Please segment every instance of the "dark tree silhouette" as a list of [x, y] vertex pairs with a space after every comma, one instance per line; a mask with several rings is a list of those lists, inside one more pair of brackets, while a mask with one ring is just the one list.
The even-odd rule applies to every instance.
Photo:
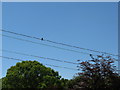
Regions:
[[101, 90], [103, 89], [118, 90], [120, 89], [120, 79], [119, 75], [115, 72], [114, 61], [114, 59], [112, 57], [108, 56], [104, 57], [102, 54], [101, 56], [99, 55], [96, 57], [94, 57], [91, 53], [90, 56], [93, 59], [91, 60], [85, 61], [80, 63], [79, 68], [80, 70], [81, 68], [82, 72], [77, 74], [79, 75], [72, 80], [71, 81], [69, 84], [69, 87], [75, 89], [79, 89], [77, 90], [82, 89], [80, 90], [85, 89], [98, 90], [102, 89]]

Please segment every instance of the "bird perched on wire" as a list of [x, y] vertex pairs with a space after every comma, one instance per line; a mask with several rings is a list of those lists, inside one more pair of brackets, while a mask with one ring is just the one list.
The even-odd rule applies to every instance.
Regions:
[[43, 40], [43, 38], [40, 39]]
[[90, 56], [93, 60], [94, 58], [92, 54], [91, 53]]

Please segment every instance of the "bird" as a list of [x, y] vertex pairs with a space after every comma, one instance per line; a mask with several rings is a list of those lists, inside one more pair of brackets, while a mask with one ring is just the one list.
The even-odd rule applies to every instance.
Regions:
[[92, 54], [91, 53], [90, 56], [93, 60], [94, 58]]
[[40, 39], [43, 40], [43, 38]]
[[89, 55], [92, 56], [92, 54]]

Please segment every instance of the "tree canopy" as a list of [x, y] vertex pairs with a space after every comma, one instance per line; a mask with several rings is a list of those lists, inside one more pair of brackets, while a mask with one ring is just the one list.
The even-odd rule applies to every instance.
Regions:
[[92, 59], [92, 60], [85, 61], [81, 62], [79, 68], [83, 71], [77, 74], [79, 75], [73, 79], [69, 82], [69, 88], [75, 89], [76, 90], [76, 89], [80, 90], [78, 89], [83, 88], [83, 90], [86, 89], [95, 90], [106, 89], [115, 90], [119, 90], [120, 88], [120, 78], [118, 74], [116, 72], [114, 66], [114, 59], [112, 57], [108, 56], [104, 57], [105, 56], [99, 56], [99, 55], [96, 57], [92, 57], [94, 56], [90, 55]]
[[2, 78], [2, 85], [3, 89], [6, 88], [36, 88], [48, 90], [51, 88], [53, 90], [74, 90], [108, 90], [106, 89], [115, 90], [120, 90], [120, 77], [117, 73], [114, 66], [114, 60], [112, 57], [108, 56], [104, 57], [105, 56], [100, 56], [94, 57], [91, 55], [90, 55], [92, 59], [90, 60], [84, 61], [79, 63], [79, 69], [81, 70], [73, 79], [69, 80], [62, 78], [61, 77], [57, 72], [50, 68], [45, 66], [42, 64], [36, 61], [25, 61], [19, 62], [14, 66], [10, 67], [7, 71], [6, 77]]
[[6, 77], [4, 77], [2, 83], [3, 81], [2, 86], [4, 88], [61, 88], [61, 89], [63, 88], [65, 83], [62, 81], [66, 81], [65, 79], [61, 79], [61, 76], [59, 76], [58, 72], [57, 72], [50, 68], [46, 67], [40, 63], [36, 61], [21, 61], [23, 62], [19, 62], [14, 66], [10, 67], [7, 71]]

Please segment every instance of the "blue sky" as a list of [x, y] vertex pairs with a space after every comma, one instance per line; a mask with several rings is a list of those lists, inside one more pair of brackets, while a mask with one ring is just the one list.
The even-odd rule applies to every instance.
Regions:
[[[103, 51], [115, 54], [119, 53], [118, 52], [118, 19], [117, 2], [111, 3], [98, 3], [88, 2], [84, 3], [80, 2], [72, 3], [67, 2], [62, 3], [62, 2], [57, 3], [53, 2], [49, 3], [44, 3], [40, 2], [34, 3], [33, 2], [29, 3], [25, 3], [3, 3], [3, 19], [2, 23], [3, 25], [3, 29], [11, 31], [25, 34], [33, 36], [40, 37], [58, 42], [66, 43], [68, 44], [82, 47], [96, 50]], [[5, 37], [3, 37], [3, 49], [20, 52], [30, 54], [47, 57], [60, 59], [68, 61], [77, 62], [78, 59], [85, 60], [89, 59], [89, 55], [86, 55], [78, 53], [62, 50], [54, 48], [41, 45], [34, 44]], [[3, 52], [3, 55], [6, 56], [13, 57], [26, 60], [37, 60], [42, 63], [45, 64], [49, 64], [63, 66], [67, 67], [76, 68], [76, 65], [69, 64], [57, 62], [41, 59], [25, 56], [9, 53]], [[50, 67], [57, 71], [59, 71], [60, 75], [65, 78], [71, 79], [76, 72], [77, 74], [77, 71], [70, 70], [54, 67]], [[30, 40], [42, 43], [44, 43], [61, 47], [89, 53], [98, 54], [98, 53], [91, 52], [78, 49], [71, 48], [59, 45], [52, 44], [47, 42], [43, 42], [36, 40], [18, 36], [11, 34], [10, 34], [3, 32], [3, 34], [21, 38]], [[9, 60], [3, 58], [3, 75], [4, 77], [7, 70], [7, 69], [16, 64], [19, 61]]]

